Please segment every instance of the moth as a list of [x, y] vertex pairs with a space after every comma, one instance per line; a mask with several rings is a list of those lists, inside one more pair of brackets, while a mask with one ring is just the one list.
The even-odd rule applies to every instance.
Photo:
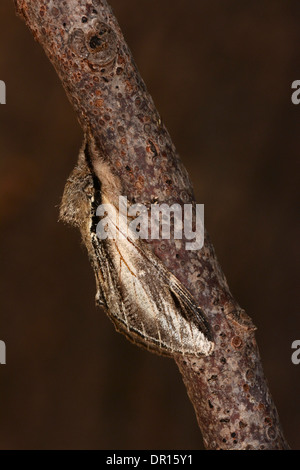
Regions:
[[[95, 273], [97, 290], [96, 303], [104, 308], [116, 329], [136, 344], [161, 355], [172, 356], [176, 354], [195, 356], [211, 355], [214, 347], [212, 335], [208, 321], [193, 297], [177, 278], [167, 269], [159, 258], [154, 254], [143, 240], [137, 239], [129, 231], [124, 230], [126, 222], [123, 214], [119, 210], [118, 198], [122, 191], [120, 180], [113, 172], [109, 164], [100, 154], [92, 137], [88, 136], [84, 141], [79, 153], [78, 162], [66, 183], [60, 209], [60, 219], [79, 228]], [[114, 238], [99, 239], [96, 228], [99, 220], [97, 209], [100, 204], [111, 204], [110, 216], [114, 222], [118, 236]]]

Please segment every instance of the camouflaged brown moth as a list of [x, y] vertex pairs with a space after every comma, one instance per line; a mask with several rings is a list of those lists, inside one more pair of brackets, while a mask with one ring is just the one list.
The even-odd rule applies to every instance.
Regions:
[[[93, 141], [91, 137], [84, 141], [79, 153], [78, 163], [68, 179], [65, 187], [60, 210], [60, 219], [79, 228], [95, 273], [97, 290], [96, 301], [98, 305], [104, 307], [108, 315], [113, 322], [117, 331], [122, 332], [129, 339], [140, 346], [162, 355], [171, 356], [175, 354], [198, 356], [208, 355], [212, 353], [214, 345], [209, 324], [204, 314], [190, 293], [174, 275], [166, 269], [162, 262], [153, 254], [144, 241], [137, 239], [128, 231], [124, 235], [124, 216], [119, 210], [118, 202], [121, 191], [120, 181], [113, 173], [109, 165], [99, 154]], [[115, 238], [99, 239], [96, 232], [97, 220], [97, 209], [100, 204], [109, 204], [112, 209], [111, 217], [118, 221], [116, 229], [119, 235]], [[95, 157], [97, 151], [97, 158], [91, 158], [91, 154]]]

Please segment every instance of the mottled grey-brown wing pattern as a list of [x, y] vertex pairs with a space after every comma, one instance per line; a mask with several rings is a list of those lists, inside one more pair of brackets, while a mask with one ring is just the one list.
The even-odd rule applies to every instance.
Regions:
[[[95, 272], [97, 287], [96, 299], [98, 304], [105, 307], [117, 330], [123, 333], [135, 343], [159, 354], [171, 356], [177, 354], [198, 356], [211, 354], [214, 346], [209, 326], [204, 314], [197, 305], [195, 300], [175, 276], [168, 271], [163, 264], [150, 250], [143, 241], [137, 240], [127, 232], [127, 219], [120, 215], [113, 202], [117, 200], [120, 193], [120, 185], [112, 173], [109, 165], [98, 155], [99, 165], [92, 170], [90, 157], [85, 140], [79, 154], [78, 164], [70, 175], [66, 185], [60, 209], [60, 219], [79, 227]], [[99, 239], [95, 228], [97, 207], [100, 202], [112, 206], [112, 220], [119, 220], [115, 226], [119, 236], [114, 239]]]
[[177, 278], [166, 269], [163, 264], [141, 241], [122, 236], [116, 239], [99, 240], [93, 233], [93, 246], [99, 263], [95, 271], [103, 273], [99, 282], [97, 298], [100, 304], [104, 304], [118, 331], [122, 332], [134, 342], [160, 354], [171, 355], [178, 353], [185, 355], [193, 355], [197, 356], [210, 354], [214, 350], [209, 325], [203, 313], [196, 304], [194, 299]]

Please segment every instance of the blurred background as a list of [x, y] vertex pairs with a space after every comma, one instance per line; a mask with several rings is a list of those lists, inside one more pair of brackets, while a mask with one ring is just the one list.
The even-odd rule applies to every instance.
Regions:
[[[94, 277], [78, 232], [58, 222], [58, 207], [66, 179], [75, 164], [83, 134], [52, 66], [21, 20], [15, 16], [12, 0], [0, 2], [0, 77], [7, 85], [7, 104], [0, 107], [1, 310], [0, 319], [0, 337], [7, 345], [7, 366], [0, 366], [0, 449], [202, 449], [202, 439], [179, 373], [173, 361], [155, 356], [136, 348], [116, 332], [106, 315], [94, 306], [95, 284]], [[291, 363], [291, 343], [300, 337], [299, 300], [296, 281], [300, 278], [297, 263], [299, 233], [298, 216], [298, 165], [300, 146], [300, 108], [291, 103], [291, 83], [300, 78], [300, 1], [268, 0], [239, 1], [193, 0], [177, 2], [170, 0], [110, 0], [142, 75], [190, 173], [198, 202], [205, 204], [205, 222], [233, 294], [252, 317], [258, 328], [257, 337], [266, 373], [288, 441], [293, 448], [300, 448], [300, 367]]]

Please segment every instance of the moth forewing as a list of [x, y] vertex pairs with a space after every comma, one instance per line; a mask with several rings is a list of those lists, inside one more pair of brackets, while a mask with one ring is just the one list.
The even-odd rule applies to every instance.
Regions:
[[[67, 181], [60, 209], [60, 219], [79, 227], [95, 273], [97, 288], [96, 300], [99, 305], [104, 306], [116, 329], [126, 335], [131, 341], [156, 353], [170, 356], [177, 354], [197, 356], [208, 355], [212, 353], [214, 346], [208, 321], [192, 296], [176, 277], [167, 270], [163, 264], [151, 251], [142, 240], [137, 239], [130, 230], [124, 208], [119, 212], [117, 202], [121, 189], [120, 183], [113, 174], [109, 165], [98, 156], [96, 167], [92, 163], [96, 155], [91, 158], [85, 141], [80, 151], [78, 163]], [[98, 208], [100, 204], [108, 204], [110, 208], [105, 215], [108, 219], [107, 238], [97, 236], [97, 228], [100, 222]], [[91, 150], [95, 152], [93, 145]]]
[[[104, 240], [95, 235], [93, 244], [98, 254], [98, 258], [104, 257], [106, 260], [98, 265], [106, 281], [107, 291], [105, 295], [109, 315], [113, 317], [115, 323], [120, 322], [119, 328], [135, 341], [150, 349], [162, 354], [171, 355], [178, 353], [192, 355], [209, 355], [213, 349], [213, 344], [208, 323], [203, 313], [197, 306], [194, 299], [179, 281], [166, 269], [161, 261], [146, 247], [145, 243], [135, 238], [128, 227], [126, 217], [113, 204], [107, 218], [111, 220]], [[105, 194], [101, 197], [105, 205], [109, 202]]]

